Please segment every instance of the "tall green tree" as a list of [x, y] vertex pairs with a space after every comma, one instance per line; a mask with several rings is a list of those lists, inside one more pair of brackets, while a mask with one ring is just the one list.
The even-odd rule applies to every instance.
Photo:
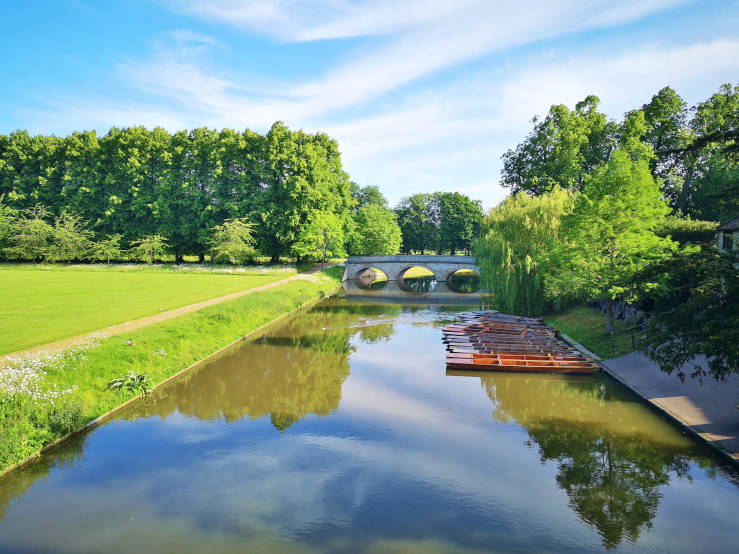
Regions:
[[342, 228], [346, 225], [352, 201], [348, 176], [342, 169], [338, 145], [325, 134], [309, 135], [300, 131], [291, 131], [279, 121], [270, 130], [266, 137], [267, 165], [264, 178], [266, 186], [257, 210], [261, 218], [259, 223], [260, 243], [274, 262], [283, 254], [289, 254], [297, 240], [304, 242], [305, 237], [301, 236], [307, 224], [316, 225], [337, 218]]
[[507, 198], [489, 212], [483, 222], [482, 236], [475, 242], [474, 249], [483, 287], [494, 294], [494, 302], [499, 309], [511, 313], [530, 315], [537, 315], [554, 306], [560, 306], [566, 303], [566, 296], [557, 296], [552, 303], [545, 298], [544, 284], [546, 256], [550, 249], [559, 239], [562, 217], [571, 212], [574, 194], [556, 185], [550, 192], [533, 197], [521, 192]]
[[616, 150], [606, 165], [596, 170], [585, 183], [581, 193], [576, 196], [572, 212], [562, 218], [560, 237], [550, 256], [550, 266], [546, 280], [546, 288], [550, 297], [573, 295], [587, 301], [606, 301], [607, 331], [613, 331], [617, 304], [634, 300], [637, 294], [633, 278], [637, 271], [668, 256], [676, 247], [669, 238], [659, 237], [655, 232], [669, 211], [656, 182], [650, 174], [647, 161], [642, 158], [633, 159], [630, 153], [624, 150]]
[[355, 202], [354, 211], [356, 211], [368, 205], [375, 205], [387, 208], [388, 204], [387, 200], [380, 190], [378, 186], [372, 185], [361, 187], [352, 181], [350, 184], [351, 195]]
[[739, 372], [739, 276], [736, 270], [739, 259], [737, 251], [720, 255], [714, 244], [707, 243], [698, 249], [685, 249], [674, 256], [643, 270], [634, 278], [637, 283], [659, 282], [661, 286], [656, 290], [643, 291], [642, 300], [653, 314], [648, 323], [646, 353], [666, 373], [676, 373], [683, 380], [687, 374], [699, 379], [709, 376], [718, 381]]
[[446, 251], [454, 256], [459, 249], [469, 254], [474, 239], [479, 235], [481, 222], [483, 215], [481, 201], [474, 201], [467, 196], [460, 193], [437, 192], [433, 196], [433, 201], [438, 205], [439, 221], [439, 243], [436, 249], [441, 253]]
[[311, 216], [307, 224], [302, 227], [297, 240], [291, 245], [291, 253], [299, 258], [306, 258], [314, 260], [320, 260], [324, 265], [328, 257], [345, 255], [344, 244], [344, 222], [337, 215], [324, 211], [316, 211]]
[[368, 204], [360, 208], [354, 217], [354, 228], [350, 237], [348, 250], [351, 255], [394, 255], [400, 251], [402, 237], [396, 214], [387, 208], [377, 204]]
[[615, 137], [618, 126], [613, 122], [609, 122], [604, 114], [598, 111], [599, 98], [589, 95], [571, 110], [563, 105], [553, 105], [543, 120], [533, 118], [534, 129], [515, 149], [509, 150], [503, 155], [504, 166], [500, 185], [510, 188], [513, 193], [524, 191], [535, 195], [550, 191], [556, 185], [568, 189], [581, 187], [590, 171], [605, 162], [616, 143]]
[[416, 194], [401, 200], [394, 210], [397, 216], [402, 235], [402, 251], [408, 254], [415, 252], [422, 254], [438, 245], [440, 218], [438, 207], [431, 194]]

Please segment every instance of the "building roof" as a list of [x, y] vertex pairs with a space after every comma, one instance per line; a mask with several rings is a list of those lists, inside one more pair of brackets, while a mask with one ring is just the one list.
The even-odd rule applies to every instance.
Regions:
[[739, 230], [739, 214], [719, 225], [717, 229], [718, 231]]

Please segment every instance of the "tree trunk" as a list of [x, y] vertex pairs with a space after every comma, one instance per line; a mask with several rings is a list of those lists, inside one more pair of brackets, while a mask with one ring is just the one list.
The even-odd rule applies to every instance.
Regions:
[[275, 253], [274, 252], [271, 256], [270, 260], [270, 264], [278, 264], [279, 262], [279, 254]]
[[606, 330], [609, 334], [613, 332], [614, 328], [615, 320], [615, 301], [611, 300], [607, 300], [606, 309], [606, 320], [607, 325]]
[[691, 168], [683, 183], [678, 205], [679, 210], [684, 214], [686, 213], [687, 199], [693, 179], [694, 173]]

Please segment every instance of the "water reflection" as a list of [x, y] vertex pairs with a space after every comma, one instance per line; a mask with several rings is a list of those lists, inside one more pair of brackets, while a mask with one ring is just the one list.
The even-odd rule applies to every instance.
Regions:
[[257, 341], [249, 342], [227, 352], [201, 369], [190, 373], [175, 383], [153, 393], [141, 402], [125, 411], [120, 417], [133, 420], [156, 415], [165, 418], [176, 411], [197, 419], [235, 421], [245, 418], [253, 420], [268, 416], [274, 427], [282, 431], [311, 414], [326, 416], [339, 407], [342, 384], [349, 375], [349, 354], [354, 350], [349, 339], [356, 334], [363, 343], [374, 343], [388, 339], [393, 333], [393, 320], [400, 306], [377, 305], [368, 307], [340, 305], [329, 301], [324, 305], [303, 312], [286, 324], [269, 332]]
[[728, 552], [733, 545], [732, 527], [739, 504], [735, 483], [706, 452], [605, 378], [478, 373], [471, 377], [447, 377], [439, 328], [460, 308], [388, 304], [375, 299], [355, 301], [334, 297], [276, 327], [259, 340], [244, 343], [128, 409], [77, 442], [69, 442], [41, 457], [39, 463], [0, 478], [0, 551], [172, 551], [343, 552], [411, 551], [426, 552], [534, 551], [591, 552], [606, 548], [698, 551], [703, 544]]
[[529, 376], [514, 374], [458, 372], [448, 371], [448, 375], [465, 375], [477, 377], [493, 405], [493, 419], [502, 422], [516, 421], [529, 432], [528, 446], [538, 447], [542, 462], [554, 461], [558, 467], [556, 484], [568, 494], [570, 507], [585, 522], [597, 530], [604, 546], [609, 549], [616, 547], [624, 540], [635, 543], [643, 531], [651, 528], [662, 497], [661, 487], [669, 485], [671, 478], [692, 480], [689, 462], [700, 457], [693, 443], [672, 425], [650, 413], [647, 407], [635, 401], [632, 395], [606, 377]]
[[355, 283], [359, 288], [367, 290], [379, 290], [385, 287], [388, 283], [388, 277], [381, 270], [374, 268], [370, 268], [359, 273], [355, 279]]
[[13, 472], [5, 478], [0, 477], [0, 520], [4, 519], [12, 502], [21, 498], [36, 481], [47, 478], [53, 469], [72, 469], [83, 461], [84, 455], [85, 442], [87, 433], [80, 433], [72, 436], [61, 444], [54, 448], [46, 455], [40, 457], [21, 469]]
[[477, 292], [480, 290], [481, 286], [480, 275], [471, 270], [460, 270], [453, 273], [448, 277], [447, 282], [449, 289], [455, 292], [466, 294]]

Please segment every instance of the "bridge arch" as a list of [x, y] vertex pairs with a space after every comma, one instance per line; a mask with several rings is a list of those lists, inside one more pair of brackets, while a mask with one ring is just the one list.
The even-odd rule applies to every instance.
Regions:
[[436, 271], [430, 267], [430, 264], [415, 263], [413, 264], [405, 265], [398, 270], [394, 280], [399, 281], [403, 280], [405, 273], [409, 270], [415, 267], [419, 267], [423, 268], [427, 270], [433, 274], [436, 281], [445, 281], [444, 275]]

